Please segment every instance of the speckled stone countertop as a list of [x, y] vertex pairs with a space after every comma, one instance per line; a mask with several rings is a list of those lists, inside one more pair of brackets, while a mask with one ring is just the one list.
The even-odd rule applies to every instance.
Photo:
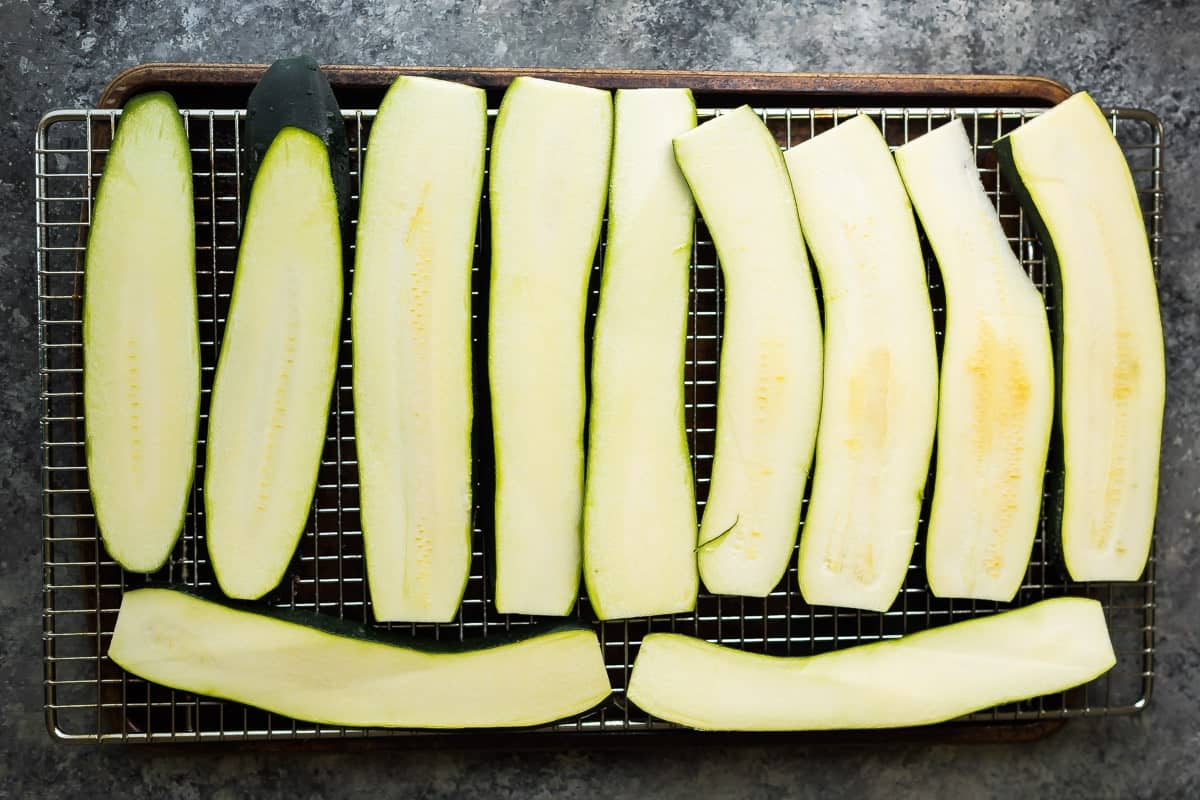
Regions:
[[[393, 4], [376, 0], [289, 3], [157, 0], [0, 3], [0, 371], [0, 699], [0, 797], [346, 797], [555, 796], [776, 798], [815, 795], [892, 798], [931, 794], [953, 797], [1198, 797], [1200, 788], [1200, 389], [1197, 385], [1200, 318], [1200, 3], [964, 2], [957, 0], [827, 2], [762, 0], [624, 0], [617, 2], [421, 2]], [[1150, 708], [1136, 717], [1076, 721], [1037, 744], [970, 746], [911, 744], [855, 749], [768, 746], [708, 747], [643, 752], [473, 753], [438, 751], [368, 753], [77, 747], [54, 743], [45, 732], [41, 704], [36, 325], [31, 152], [35, 122], [46, 109], [90, 105], [111, 75], [143, 61], [265, 61], [303, 49], [335, 63], [635, 67], [653, 68], [1042, 74], [1090, 91], [1103, 104], [1143, 105], [1159, 114], [1167, 125], [1167, 219], [1162, 290], [1169, 381], [1160, 503], [1157, 684]]]

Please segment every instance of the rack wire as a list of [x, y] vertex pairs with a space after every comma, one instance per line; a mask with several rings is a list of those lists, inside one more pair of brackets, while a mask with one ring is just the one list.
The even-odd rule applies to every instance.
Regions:
[[[191, 146], [195, 198], [197, 286], [201, 327], [202, 397], [196, 475], [182, 535], [166, 567], [150, 577], [125, 572], [103, 551], [91, 505], [83, 449], [81, 311], [83, 255], [96, 189], [119, 110], [54, 111], [43, 118], [36, 132], [35, 161], [42, 509], [44, 697], [47, 726], [53, 736], [68, 740], [133, 742], [288, 739], [449, 734], [340, 728], [309, 723], [144, 682], [119, 668], [105, 656], [123, 591], [154, 579], [201, 587], [215, 583], [206, 550], [203, 502], [204, 448], [210, 390], [232, 284], [242, 203], [240, 141], [243, 111], [191, 108], [181, 111]], [[807, 606], [799, 594], [794, 559], [780, 585], [763, 600], [701, 594], [694, 613], [599, 623], [582, 593], [575, 614], [595, 625], [615, 692], [603, 706], [574, 719], [508, 736], [534, 737], [593, 732], [635, 734], [673, 728], [625, 701], [625, 689], [639, 642], [651, 631], [678, 631], [749, 651], [781, 655], [810, 655], [994, 613], [1005, 604], [934, 598], [928, 591], [923, 568], [928, 492], [918, 542], [901, 594], [887, 613]], [[354, 439], [349, 327], [346, 320], [318, 487], [302, 541], [284, 583], [265, 602], [370, 623], [372, 614], [364, 579]], [[966, 720], [997, 723], [1133, 713], [1148, 702], [1153, 683], [1155, 562], [1153, 552], [1142, 580], [1125, 584], [1066, 583], [1049, 556], [1044, 516], [1016, 605], [1071, 593], [1102, 601], [1119, 663], [1113, 671], [1083, 687], [974, 714]], [[894, 147], [957, 116], [965, 121], [982, 179], [1024, 268], [1051, 302], [1042, 248], [997, 170], [990, 142], [1042, 112], [1026, 108], [768, 108], [757, 109], [782, 146], [794, 145], [862, 111], [874, 118]], [[687, 420], [699, 506], [706, 498], [713, 448], [723, 298], [718, 256], [701, 219], [697, 221], [693, 254], [686, 372]], [[1158, 274], [1163, 222], [1162, 127], [1153, 113], [1113, 108], [1108, 116], [1131, 164]], [[530, 618], [497, 614], [486, 575], [490, 531], [475, 529], [471, 573], [461, 611], [451, 624], [392, 625], [425, 637], [454, 640], [481, 637], [530, 623]], [[488, 251], [485, 197], [473, 271], [473, 331], [477, 376], [483, 376]], [[474, 442], [477, 519], [486, 520], [492, 495], [490, 443], [478, 425]], [[353, 185], [357, 188], [374, 111], [356, 110], [344, 112], [352, 153]], [[944, 325], [944, 298], [936, 264], [924, 246], [939, 349]], [[592, 281], [590, 314], [594, 314], [599, 281]], [[701, 121], [726, 109], [700, 109]], [[1046, 476], [1047, 493], [1058, 478], [1051, 469]], [[603, 238], [594, 268], [597, 275], [603, 258]]]

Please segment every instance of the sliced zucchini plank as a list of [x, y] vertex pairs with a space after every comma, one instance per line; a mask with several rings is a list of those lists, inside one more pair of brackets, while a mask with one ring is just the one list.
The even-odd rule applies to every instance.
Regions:
[[352, 308], [355, 424], [363, 537], [371, 600], [376, 620], [444, 622], [454, 618], [466, 584], [471, 560], [471, 442], [472, 410], [470, 276], [483, 172], [486, 131], [486, 98], [483, 89], [435, 79], [401, 76], [389, 90], [372, 125], [359, 216]]
[[604, 700], [611, 692], [597, 636], [591, 629], [571, 623], [531, 628], [523, 635], [449, 644], [408, 639], [334, 619], [288, 611], [260, 610], [247, 604], [214, 601], [173, 589], [145, 588], [124, 594], [108, 656], [121, 667], [150, 681], [186, 691], [248, 704], [291, 717], [325, 724], [361, 727], [465, 728], [537, 725], [585, 711]]
[[768, 128], [748, 106], [706, 122], [675, 140], [675, 154], [718, 250], [725, 287], [725, 322], [721, 350], [715, 453], [710, 487], [699, 535], [699, 570], [706, 589], [717, 594], [765, 596], [780, 582], [793, 552], [819, 418], [822, 377], [821, 329], [809, 263], [780, 150]]
[[655, 717], [701, 729], [762, 731], [883, 728], [931, 724], [1008, 702], [1056, 692], [1090, 681], [1108, 671], [1116, 663], [1102, 607], [1095, 599], [1057, 598], [996, 615], [960, 622], [903, 637], [807, 657], [774, 657], [731, 649], [681, 634], [651, 633], [642, 642], [629, 680], [628, 698]]
[[1067, 569], [1074, 580], [1135, 580], [1141, 575], [1148, 557], [1155, 519], [1165, 386], [1164, 346], [1155, 280], [1143, 217], [1128, 165], [1105, 116], [1086, 93], [1079, 93], [995, 143], [1001, 169], [1039, 230], [1057, 293], [1059, 408], [1064, 464], [1061, 517], [1061, 548]]
[[813, 489], [800, 545], [799, 586], [807, 603], [884, 611], [892, 604], [903, 582], [912, 552], [935, 431], [938, 372], [931, 307], [913, 214], [892, 157], [879, 130], [867, 115], [860, 115], [787, 151], [785, 158], [791, 176], [803, 231], [813, 254], [822, 286], [826, 337], [824, 389]]
[[694, 203], [673, 156], [671, 138], [696, 126], [695, 104], [688, 89], [618, 90], [615, 101], [615, 131], [605, 260], [592, 359], [592, 389], [584, 512], [584, 574], [592, 608], [601, 620], [690, 611], [695, 605], [698, 588], [696, 560], [696, 507], [684, 415], [684, 370]]
[[493, 133], [489, 179], [492, 243], [488, 353], [495, 454], [496, 607], [501, 613], [568, 614], [578, 596], [581, 561], [581, 524], [583, 493], [585, 395], [583, 338], [587, 289], [605, 205], [612, 135], [612, 97], [606, 91], [518, 76], [505, 93]]
[[86, 251], [83, 327], [85, 447], [90, 492], [103, 542], [110, 555], [126, 569], [137, 572], [152, 572], [164, 565], [181, 531], [194, 474], [200, 397], [200, 369], [191, 159], [188, 142], [177, 107], [169, 94], [157, 92], [136, 96], [125, 105], [100, 183]]
[[309, 513], [322, 453], [339, 346], [342, 302], [342, 251], [336, 200], [326, 145], [309, 131], [287, 127], [276, 136], [253, 183], [239, 254], [231, 303], [215, 376], [208, 430], [205, 493], [208, 552], [221, 588], [230, 598], [259, 598], [279, 583], [294, 552]]
[[955, 120], [897, 149], [895, 161], [937, 259], [946, 293], [946, 327], [940, 376], [936, 479], [926, 547], [926, 571], [931, 590], [938, 596], [1012, 601], [1023, 581], [1037, 529], [1054, 405], [1053, 359], [1044, 300], [1019, 264], [981, 183], [962, 120]]

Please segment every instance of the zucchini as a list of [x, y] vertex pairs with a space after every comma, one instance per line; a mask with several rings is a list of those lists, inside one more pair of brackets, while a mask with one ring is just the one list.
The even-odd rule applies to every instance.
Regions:
[[537, 725], [582, 712], [602, 702], [611, 692], [597, 636], [590, 628], [570, 623], [529, 627], [518, 635], [449, 643], [421, 641], [318, 615], [212, 600], [181, 590], [155, 587], [125, 592], [107, 656], [124, 669], [143, 678], [176, 689], [252, 705], [282, 715], [324, 724], [360, 727], [463, 728]]
[[612, 134], [612, 100], [607, 91], [518, 76], [505, 93], [493, 132], [489, 184], [492, 259], [490, 283], [488, 352], [495, 459], [495, 603], [499, 612], [556, 615], [568, 614], [578, 597], [581, 562], [581, 524], [584, 468], [583, 431], [585, 416], [584, 335], [586, 296], [605, 205]]
[[1054, 403], [1052, 351], [1044, 301], [1018, 262], [979, 179], [971, 146], [961, 120], [955, 120], [897, 149], [895, 161], [938, 262], [946, 297], [946, 326], [941, 367], [935, 484], [926, 544], [926, 574], [934, 595], [1010, 602], [1022, 584], [1037, 530]]
[[716, 594], [765, 596], [779, 584], [793, 553], [819, 416], [822, 378], [821, 327], [809, 263], [779, 147], [761, 119], [746, 105], [675, 138], [675, 155], [715, 242], [725, 283], [725, 322], [721, 347], [715, 451], [710, 486], [699, 535], [699, 571], [706, 588]]
[[[259, 598], [278, 585], [296, 548], [308, 516], [316, 484], [338, 360], [343, 293], [341, 225], [334, 173], [339, 160], [330, 154], [331, 144], [306, 128], [287, 126], [276, 132], [263, 125], [248, 126], [248, 136], [272, 138], [252, 183], [227, 321], [214, 380], [209, 421], [204, 494], [209, 557], [222, 590], [232, 598]], [[308, 83], [272, 84], [281, 96], [257, 94], [260, 102], [312, 102], [312, 117], [321, 119], [322, 98], [306, 94]]]
[[472, 554], [471, 434], [472, 404], [470, 277], [483, 172], [487, 114], [483, 89], [434, 79], [402, 76], [390, 88], [371, 127], [360, 206], [352, 303], [355, 429], [360, 486], [360, 508], [368, 582], [375, 619], [382, 621], [446, 622], [454, 617], [466, 585]]
[[584, 515], [584, 574], [591, 606], [601, 620], [691, 611], [699, 592], [696, 561], [696, 507], [684, 416], [684, 370], [691, 254], [695, 212], [691, 196], [673, 157], [671, 138], [696, 126], [696, 114], [691, 92], [685, 89], [618, 90], [615, 99], [615, 127], [605, 260], [594, 336]]
[[122, 567], [133, 572], [153, 572], [165, 564], [183, 526], [195, 468], [200, 396], [200, 363], [195, 268], [192, 168], [187, 137], [177, 107], [169, 94], [156, 92], [131, 98], [123, 110], [99, 186], [86, 250], [83, 310], [83, 393], [86, 461], [92, 502], [105, 548]]
[[1144, 222], [1129, 168], [1105, 116], [1086, 93], [1079, 93], [994, 143], [1000, 167], [1040, 234], [1055, 291], [1059, 410], [1064, 480], [1053, 510], [1060, 520], [1062, 558], [1072, 579], [1084, 581], [1137, 580], [1146, 565], [1154, 526], [1165, 392], [1164, 344], [1154, 274]]
[[938, 376], [932, 313], [913, 213], [885, 140], [869, 117], [860, 115], [787, 151], [785, 158], [792, 179], [802, 227], [815, 261], [822, 288], [826, 329], [824, 390], [812, 493], [800, 545], [799, 586], [807, 603], [883, 611], [890, 607], [903, 583], [914, 546], [935, 431]]
[[964, 621], [906, 636], [808, 657], [774, 657], [732, 649], [680, 634], [654, 633], [643, 639], [630, 676], [628, 698], [655, 717], [696, 728], [714, 730], [783, 731], [902, 727], [940, 722], [995, 705], [1056, 692], [1090, 681], [1111, 669], [1116, 662], [1101, 604], [1092, 599], [1063, 597], [987, 617]]

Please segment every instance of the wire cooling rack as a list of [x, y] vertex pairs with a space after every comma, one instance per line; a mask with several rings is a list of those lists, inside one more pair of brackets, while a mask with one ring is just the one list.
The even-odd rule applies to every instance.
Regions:
[[[367, 737], [420, 734], [322, 726], [155, 685], [123, 672], [105, 656], [123, 591], [149, 579], [122, 571], [102, 549], [91, 505], [83, 449], [81, 334], [82, 259], [95, 192], [119, 110], [53, 111], [36, 130], [36, 251], [41, 405], [44, 687], [47, 726], [61, 739], [123, 742]], [[559, 733], [622, 733], [630, 736], [674, 727], [627, 703], [624, 692], [639, 643], [650, 631], [678, 631], [750, 651], [781, 655], [810, 655], [994, 613], [1002, 604], [938, 599], [929, 594], [924, 573], [924, 513], [920, 535], [902, 592], [889, 612], [879, 613], [809, 606], [800, 598], [794, 561], [780, 585], [765, 600], [701, 594], [694, 613], [606, 623], [597, 623], [582, 593], [575, 613], [598, 630], [614, 692], [603, 706], [579, 717], [534, 730], [505, 734], [533, 741]], [[167, 566], [150, 578], [201, 587], [215, 582], [206, 551], [203, 503], [204, 445], [210, 389], [232, 285], [241, 205], [240, 111], [185, 108], [182, 112], [192, 151], [196, 220], [196, 255], [203, 386], [196, 474], [183, 533]], [[283, 583], [265, 602], [369, 623], [372, 617], [363, 571], [347, 319], [317, 491], [299, 550]], [[974, 714], [966, 719], [997, 723], [1132, 713], [1146, 704], [1152, 688], [1154, 650], [1154, 556], [1140, 582], [1125, 584], [1066, 584], [1049, 557], [1044, 517], [1017, 605], [1066, 594], [1087, 595], [1103, 602], [1118, 659], [1116, 669], [1084, 687]], [[1035, 108], [770, 108], [758, 110], [783, 147], [798, 143], [861, 111], [873, 117], [895, 146], [955, 117], [963, 118], [974, 145], [979, 172], [1022, 263], [1045, 296], [1050, 297], [1040, 245], [997, 171], [991, 141], [1041, 112]], [[698, 221], [693, 254], [686, 390], [688, 430], [700, 506], [706, 498], [714, 443], [716, 389], [722, 320], [722, 285], [716, 252], [702, 221]], [[474, 440], [476, 517], [471, 575], [459, 615], [452, 623], [395, 626], [425, 637], [455, 639], [485, 636], [529, 623], [529, 618], [496, 613], [487, 580], [492, 491], [487, 396], [478, 397]], [[1142, 110], [1111, 109], [1111, 124], [1129, 159], [1147, 224], [1155, 269], [1159, 268], [1162, 221], [1162, 128], [1156, 117]], [[483, 385], [488, 249], [485, 199], [476, 249], [472, 293], [476, 383]], [[345, 111], [357, 187], [374, 111]], [[944, 298], [935, 263], [925, 248], [939, 347], [944, 326]], [[700, 109], [701, 122], [722, 110]], [[1054, 486], [1058, 476], [1048, 471], [1046, 486]]]

